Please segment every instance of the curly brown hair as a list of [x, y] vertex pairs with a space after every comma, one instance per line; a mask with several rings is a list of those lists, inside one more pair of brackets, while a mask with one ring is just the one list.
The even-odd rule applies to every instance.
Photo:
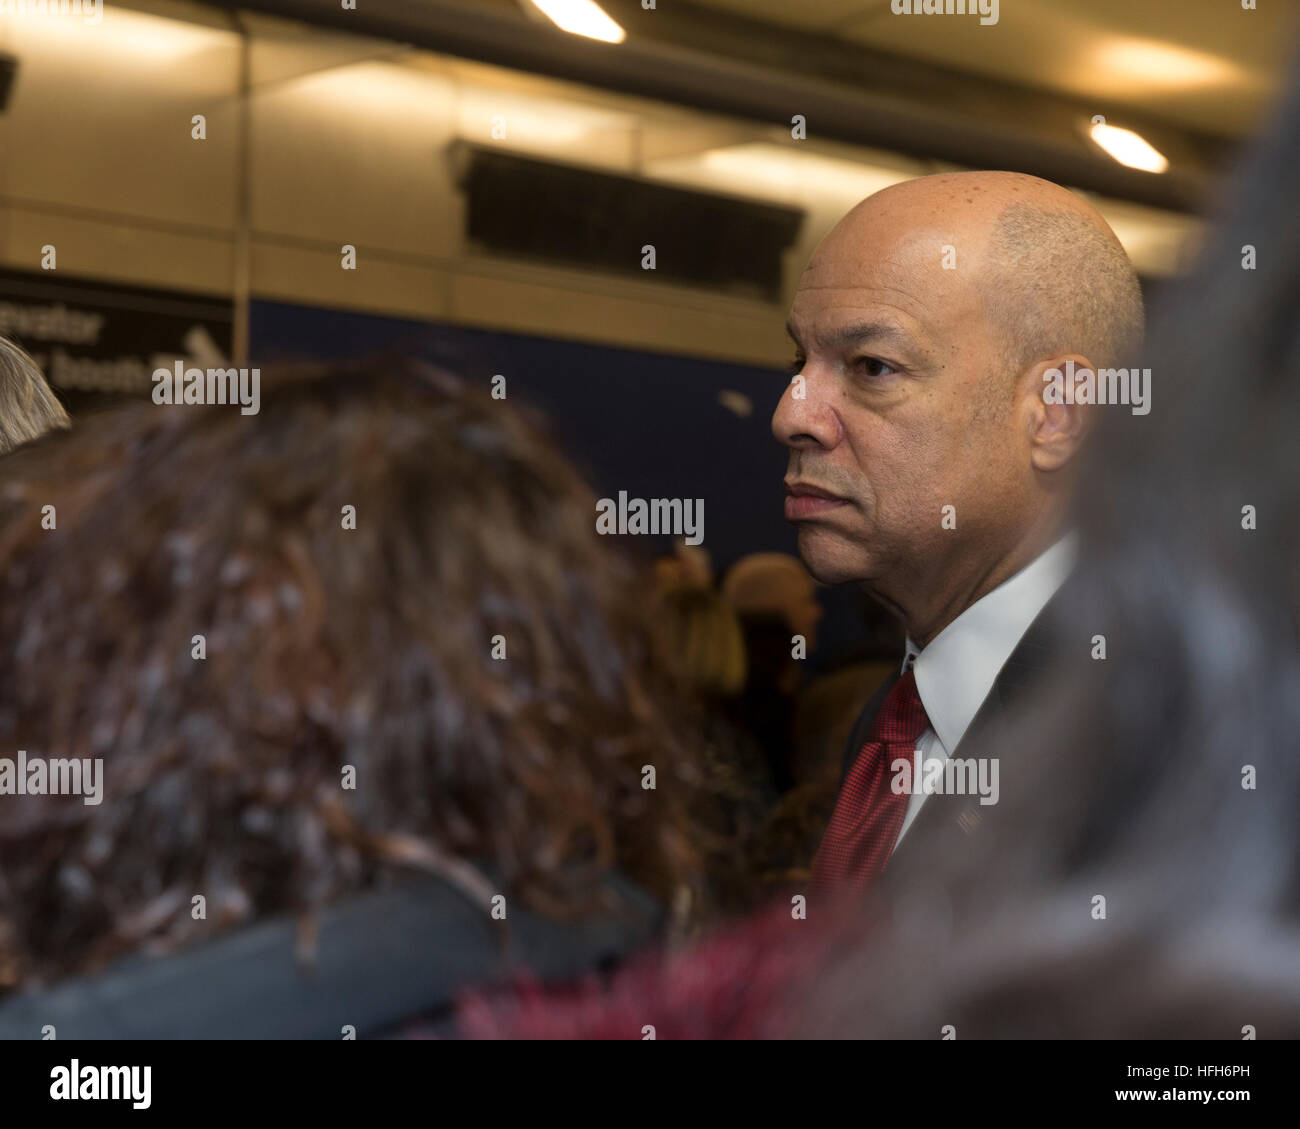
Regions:
[[[473, 861], [537, 910], [559, 916], [595, 909], [601, 876], [616, 867], [665, 901], [697, 878], [699, 860], [686, 809], [700, 783], [689, 738], [625, 566], [594, 531], [594, 498], [544, 435], [512, 408], [438, 369], [369, 363], [282, 374], [253, 417], [227, 407], [131, 405], [8, 456], [0, 473], [0, 750], [104, 760], [103, 805], [67, 796], [0, 796], [0, 976], [13, 987], [96, 968], [120, 953], [172, 948], [272, 913], [303, 912], [380, 879], [392, 864], [429, 865], [483, 897], [494, 889]], [[192, 920], [193, 895], [206, 895], [209, 921]], [[655, 788], [643, 788], [643, 766], [655, 766]], [[341, 786], [344, 765], [355, 769], [355, 789]]]

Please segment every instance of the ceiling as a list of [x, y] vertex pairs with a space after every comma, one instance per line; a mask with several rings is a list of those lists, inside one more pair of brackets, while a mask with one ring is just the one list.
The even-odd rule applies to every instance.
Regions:
[[[944, 15], [894, 14], [892, 0], [656, 0], [598, 0], [627, 35], [617, 47], [557, 31], [533, 0], [370, 0], [346, 12], [317, 0], [207, 0], [212, 4], [253, 10], [573, 83], [773, 127], [801, 116], [820, 141], [869, 147], [941, 165], [1015, 169], [1132, 203], [1189, 213], [1199, 210], [1216, 178], [1235, 161], [1239, 142], [1254, 133], [1282, 85], [1300, 26], [1300, 0], [997, 0], [997, 21], [985, 27], [978, 13]], [[1101, 149], [1091, 130], [1098, 117], [1137, 134], [1168, 161], [1163, 172], [1130, 169]]]
[[1300, 24], [1300, 3], [1295, 0], [1259, 0], [1257, 10], [1245, 10], [1233, 0], [1002, 0], [996, 24], [981, 27], [978, 16], [894, 15], [889, 0], [689, 0], [696, 7], [820, 35], [961, 72], [1048, 91], [1070, 98], [1125, 103], [1177, 126], [1227, 136], [1242, 136], [1258, 122], [1295, 52]]

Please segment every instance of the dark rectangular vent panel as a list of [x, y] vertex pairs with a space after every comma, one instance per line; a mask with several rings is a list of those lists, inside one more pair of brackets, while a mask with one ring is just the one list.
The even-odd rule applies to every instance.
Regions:
[[13, 56], [0, 52], [0, 113], [7, 109], [18, 67], [18, 60]]
[[[782, 295], [783, 255], [797, 237], [804, 213], [797, 209], [695, 191], [520, 156], [491, 148], [461, 143], [456, 150], [461, 185], [467, 196], [467, 236], [473, 245], [490, 253], [695, 286], [779, 301]], [[656, 270], [641, 269], [643, 245], [655, 246]]]

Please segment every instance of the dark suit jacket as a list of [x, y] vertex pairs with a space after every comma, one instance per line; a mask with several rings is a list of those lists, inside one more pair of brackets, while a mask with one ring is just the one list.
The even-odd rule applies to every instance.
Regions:
[[[999, 673], [992, 688], [952, 756], [971, 755], [970, 750], [979, 745], [985, 755], [996, 748], [1015, 707], [1024, 701], [1028, 692], [1059, 659], [1049, 644], [1049, 622], [1058, 597], [1053, 597], [1033, 622]], [[901, 856], [938, 829], [955, 825], [969, 834], [995, 809], [995, 805], [980, 805], [978, 796], [937, 793], [927, 796], [914, 821], [900, 841], [891, 859]], [[862, 711], [854, 725], [843, 754], [841, 784], [865, 743], [873, 722], [887, 695], [901, 675], [896, 673], [884, 683]]]

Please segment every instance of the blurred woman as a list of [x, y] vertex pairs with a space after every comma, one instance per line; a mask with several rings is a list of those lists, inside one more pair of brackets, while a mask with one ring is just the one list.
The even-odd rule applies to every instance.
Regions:
[[[0, 996], [96, 973], [133, 954], [176, 954], [258, 922], [293, 922], [297, 955], [329, 954], [328, 908], [414, 872], [434, 876], [439, 936], [402, 936], [360, 910], [337, 927], [359, 950], [340, 980], [369, 959], [379, 978], [406, 958], [426, 978], [376, 1011], [372, 1027], [445, 1003], [453, 989], [500, 972], [489, 957], [512, 936], [520, 966], [575, 972], [608, 955], [610, 932], [581, 933], [590, 921], [629, 921], [614, 950], [637, 944], [701, 878], [688, 808], [703, 791], [691, 726], [660, 664], [625, 570], [594, 531], [594, 500], [547, 440], [510, 408], [440, 372], [405, 366], [342, 365], [323, 373], [293, 373], [266, 394], [257, 417], [222, 407], [130, 405], [75, 433], [44, 439], [5, 459], [0, 510], [0, 747], [8, 754], [102, 762], [103, 797], [0, 794]], [[240, 1031], [239, 1006], [258, 1009], [243, 971], [196, 1017], [136, 1014], [133, 1034], [210, 1034], [215, 1007]], [[276, 1027], [278, 1034], [332, 1034], [356, 1019], [319, 1002], [328, 984]]]

